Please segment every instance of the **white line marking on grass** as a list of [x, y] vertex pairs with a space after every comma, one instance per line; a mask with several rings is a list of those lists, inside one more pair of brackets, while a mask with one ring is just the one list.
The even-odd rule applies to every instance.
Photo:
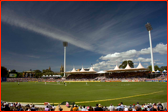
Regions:
[[84, 103], [97, 102], [107, 101], [116, 100], [122, 99], [135, 97], [140, 96], [150, 95], [153, 94], [162, 92], [164, 91], [160, 91], [151, 93], [143, 94], [142, 94], [130, 96], [117, 98], [111, 99], [100, 100], [88, 101], [74, 102], [77, 103]]
[[[159, 93], [164, 91], [157, 91], [159, 92], [154, 92], [150, 93], [142, 94], [130, 96], [117, 98], [110, 99], [100, 100], [87, 101], [75, 102], [76, 103], [84, 103], [97, 102], [109, 101], [114, 100], [124, 99], [129, 98], [140, 96], [142, 96], [154, 94]], [[30, 104], [33, 102], [19, 102], [21, 103], [26, 104]], [[43, 103], [32, 103], [35, 104], [45, 104]], [[55, 104], [61, 104], [59, 103], [54, 103]], [[53, 103], [52, 103], [52, 104], [53, 104]]]

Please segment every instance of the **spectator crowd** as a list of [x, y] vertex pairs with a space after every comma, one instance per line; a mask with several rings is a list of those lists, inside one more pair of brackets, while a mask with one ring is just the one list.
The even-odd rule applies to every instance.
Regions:
[[[104, 106], [100, 104], [96, 104], [95, 107], [89, 106], [91, 105], [85, 106], [86, 105], [81, 106], [83, 105], [77, 106], [79, 105], [74, 104], [72, 107], [68, 104], [66, 102], [66, 106], [69, 108], [71, 107], [71, 111], [167, 111], [167, 107], [166, 109], [160, 102], [156, 104], [157, 103], [150, 104], [152, 103], [147, 104], [145, 103], [140, 105], [138, 101], [136, 104], [130, 105], [128, 106], [123, 104], [123, 102], [121, 102], [116, 106], [115, 106], [112, 104], [111, 104], [108, 106]], [[24, 106], [17, 102], [15, 103], [9, 103], [1, 101], [1, 110], [4, 111], [54, 111], [56, 107], [53, 105], [47, 104], [46, 107], [35, 107], [35, 105], [33, 104], [28, 105], [30, 104], [28, 104]], [[60, 105], [58, 105], [59, 109], [59, 111], [63, 111], [63, 107], [62, 109]]]

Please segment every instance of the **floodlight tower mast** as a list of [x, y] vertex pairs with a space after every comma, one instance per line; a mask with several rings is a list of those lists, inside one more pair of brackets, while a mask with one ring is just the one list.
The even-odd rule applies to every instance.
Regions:
[[66, 66], [66, 47], [68, 46], [68, 42], [63, 42], [64, 50], [64, 76], [65, 78]]
[[149, 24], [151, 23], [147, 23], [145, 26], [147, 30], [149, 33], [149, 38], [150, 46], [151, 58], [152, 72], [155, 72], [154, 66], [153, 55], [152, 45], [151, 36], [151, 32], [150, 32], [152, 29], [151, 25]]

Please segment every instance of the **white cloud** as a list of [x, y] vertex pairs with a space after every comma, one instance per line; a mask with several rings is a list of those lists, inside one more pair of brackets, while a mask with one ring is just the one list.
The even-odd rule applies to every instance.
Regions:
[[149, 54], [150, 52], [150, 48], [144, 48], [146, 49], [141, 49], [139, 52], [139, 54]]
[[146, 58], [140, 57], [136, 59], [133, 60], [136, 62], [140, 62], [138, 61], [143, 62], [151, 62], [151, 58]]
[[[118, 52], [111, 54], [107, 54], [106, 56], [102, 56], [98, 59], [104, 60], [108, 60], [123, 59], [128, 60], [130, 58], [135, 57], [141, 55], [150, 54], [150, 48], [146, 48], [144, 49], [139, 50], [141, 51], [137, 51], [134, 49], [119, 53]], [[164, 45], [163, 43], [159, 43], [159, 45], [158, 43], [154, 49], [153, 47], [153, 53], [167, 54], [167, 44]]]
[[[135, 49], [119, 53], [120, 52], [116, 52], [112, 54], [108, 54], [104, 56], [102, 56], [98, 59], [104, 60], [100, 62], [93, 65], [94, 68], [99, 69], [104, 69], [102, 68], [109, 69], [114, 69], [115, 65], [116, 65], [116, 61], [118, 62], [122, 62], [126, 60], [132, 60], [134, 62], [143, 62], [146, 67], [150, 65], [148, 64], [151, 63], [151, 58], [147, 58], [139, 57], [137, 56], [142, 55], [150, 54], [150, 48], [144, 48], [139, 51], [133, 50]], [[164, 45], [163, 43], [159, 43], [159, 45], [158, 43], [154, 49], [153, 47], [153, 52], [156, 53], [163, 54], [167, 54], [167, 44]], [[154, 60], [154, 63], [158, 65], [164, 64], [162, 63], [156, 63], [161, 60]], [[139, 65], [138, 64], [138, 63], [134, 63], [134, 65]], [[118, 66], [121, 64], [117, 64]], [[137, 66], [133, 66], [135, 67]]]
[[157, 52], [161, 54], [167, 54], [167, 44], [164, 45], [163, 43], [158, 43], [160, 44], [157, 44], [155, 48], [154, 47], [153, 52]]
[[165, 63], [156, 63], [156, 65], [163, 65]]
[[50, 38], [56, 39], [62, 41], [66, 41], [70, 43], [71, 44], [84, 49], [88, 50], [92, 50], [93, 46], [83, 41], [81, 41], [72, 35], [67, 33], [67, 32], [62, 31], [54, 27], [48, 25], [43, 22], [40, 22], [40, 20], [36, 21], [29, 19], [25, 17], [21, 16], [15, 12], [9, 9], [7, 9], [3, 8], [1, 12], [2, 17], [1, 15], [1, 21], [9, 24], [12, 25], [26, 29], [40, 34], [46, 36]]
[[134, 63], [134, 65], [138, 65], [138, 63]]

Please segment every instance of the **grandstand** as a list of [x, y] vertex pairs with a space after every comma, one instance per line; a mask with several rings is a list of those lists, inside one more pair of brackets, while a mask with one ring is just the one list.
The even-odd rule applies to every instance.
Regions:
[[102, 74], [98, 72], [95, 72], [95, 71], [92, 66], [89, 70], [90, 71], [85, 71], [83, 67], [82, 68], [80, 71], [76, 71], [74, 67], [73, 70], [71, 72], [67, 72], [68, 76], [67, 75], [67, 79], [90, 79], [94, 80], [95, 78], [95, 80], [99, 78], [97, 77], [104, 76], [103, 79], [105, 80], [107, 78], [145, 78], [147, 77], [149, 73], [148, 69], [144, 68], [141, 64], [140, 62], [138, 66], [136, 67], [138, 68], [131, 68], [128, 63], [125, 69], [120, 69], [116, 64], [116, 67], [112, 70], [108, 70], [104, 72], [106, 73], [102, 73]]

